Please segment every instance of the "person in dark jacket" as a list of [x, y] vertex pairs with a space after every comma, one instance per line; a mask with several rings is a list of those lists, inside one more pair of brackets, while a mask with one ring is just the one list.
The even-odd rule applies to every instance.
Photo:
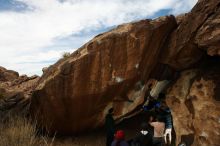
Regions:
[[155, 114], [161, 119], [162, 119], [165, 124], [165, 133], [164, 135], [165, 143], [169, 145], [171, 144], [172, 146], [175, 145], [175, 140], [172, 140], [172, 137], [175, 138], [175, 132], [173, 127], [173, 123], [171, 111], [170, 110], [166, 103], [166, 95], [164, 93], [160, 93], [157, 99], [155, 98], [150, 98], [148, 105], [144, 107], [144, 110], [147, 111], [155, 111]]
[[114, 110], [113, 108], [110, 108], [107, 115], [106, 114], [105, 120], [106, 134], [107, 132], [106, 139], [106, 146], [111, 146], [112, 141], [114, 140], [115, 126], [115, 122], [113, 118], [113, 114]]
[[115, 135], [115, 139], [112, 143], [111, 146], [129, 146], [127, 142], [123, 139], [125, 139], [125, 136], [124, 131], [120, 130], [118, 130]]
[[165, 132], [164, 136], [165, 140], [165, 143], [169, 145], [172, 144], [170, 145], [174, 145], [174, 140], [172, 140], [172, 137], [176, 136], [172, 134], [176, 133], [175, 132], [173, 126], [173, 121], [171, 111], [169, 107], [167, 105], [165, 101], [165, 94], [163, 98], [164, 99], [160, 99], [161, 104], [156, 110], [157, 115], [161, 117], [165, 123]]

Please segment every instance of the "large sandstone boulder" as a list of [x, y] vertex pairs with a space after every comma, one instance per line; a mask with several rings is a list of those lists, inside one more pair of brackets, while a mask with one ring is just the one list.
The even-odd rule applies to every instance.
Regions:
[[217, 55], [220, 56], [220, 5], [220, 1], [217, 8], [216, 6], [215, 10], [214, 8], [215, 12], [210, 14], [210, 15], [204, 24], [200, 27], [196, 36], [196, 42], [200, 48], [202, 48], [207, 51], [207, 53], [211, 56]]
[[32, 99], [31, 106], [32, 113], [35, 117], [38, 112], [37, 119], [39, 123], [50, 131], [57, 131], [64, 134], [71, 133], [76, 133], [95, 128], [102, 125], [107, 111], [111, 106], [114, 106], [116, 110], [116, 119], [130, 112], [138, 105], [142, 102], [147, 80], [148, 80], [151, 72], [157, 63], [158, 58], [161, 48], [164, 44], [167, 37], [176, 26], [176, 22], [174, 16], [168, 16], [153, 20], [144, 20], [137, 22], [122, 25], [106, 33], [97, 36], [70, 56], [63, 59], [48, 69], [41, 78]]
[[[213, 70], [213, 72], [203, 72], [207, 69], [202, 70], [197, 67], [207, 54], [212, 56], [219, 55], [219, 34], [218, 30], [219, 26], [219, 14], [220, 0], [200, 0], [190, 13], [180, 16], [176, 19], [172, 16], [162, 17], [155, 20], [144, 20], [122, 25], [106, 33], [97, 36], [72, 54], [60, 60], [55, 64], [45, 70], [43, 75], [38, 82], [31, 101], [31, 114], [41, 126], [52, 132], [56, 132], [64, 134], [83, 132], [103, 125], [105, 115], [108, 109], [113, 106], [116, 112], [115, 118], [118, 120], [125, 115], [130, 116], [134, 109], [143, 102], [143, 98], [149, 82], [156, 82], [152, 78], [160, 80], [168, 79], [173, 80], [178, 79], [169, 92], [168, 97], [168, 103], [173, 111], [174, 123], [177, 135], [178, 142], [182, 139], [196, 146], [201, 145], [219, 145], [219, 100], [217, 95], [219, 94], [219, 71], [212, 68], [206, 70]], [[180, 72], [191, 67], [199, 69], [196, 70], [182, 72], [181, 77], [177, 79]], [[162, 83], [157, 88], [162, 88], [166, 83]], [[154, 91], [155, 95], [159, 92]]]
[[185, 69], [191, 67], [201, 59], [204, 53], [205, 52], [201, 50], [208, 50], [208, 54], [213, 55], [218, 54], [219, 50], [219, 30], [218, 30], [220, 26], [219, 22], [220, 8], [220, 0], [200, 0], [190, 13], [183, 15], [177, 19], [179, 25], [175, 31], [171, 34], [170, 39], [166, 45], [161, 57], [161, 62], [169, 65], [180, 70]]
[[172, 87], [168, 93], [167, 98], [167, 102], [172, 110], [174, 125], [177, 137], [177, 143], [183, 141], [187, 143], [187, 145], [198, 146], [216, 146], [220, 144], [220, 138], [219, 140], [220, 132], [220, 99], [219, 89], [220, 85], [220, 66], [218, 65], [214, 68], [209, 68], [209, 70], [199, 70], [201, 69], [194, 70], [190, 70], [182, 72], [180, 77]]

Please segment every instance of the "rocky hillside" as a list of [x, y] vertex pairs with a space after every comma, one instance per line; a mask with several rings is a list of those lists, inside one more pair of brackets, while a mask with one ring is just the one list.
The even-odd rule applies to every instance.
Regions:
[[115, 118], [118, 120], [123, 116], [130, 117], [137, 106], [142, 104], [145, 93], [148, 89], [149, 83], [153, 83], [153, 89], [152, 93], [155, 97], [160, 91], [165, 90], [166, 83], [171, 81], [167, 93], [167, 102], [171, 108], [174, 120], [174, 125], [177, 136], [177, 142], [184, 141], [191, 145], [216, 146], [220, 144], [220, 124], [219, 96], [220, 74], [219, 70], [220, 66], [220, 0], [199, 0], [195, 7], [188, 13], [177, 17], [171, 16], [160, 17], [154, 20], [145, 20], [121, 25], [111, 31], [98, 35], [69, 56], [62, 59], [45, 70], [41, 78], [33, 77], [20, 76], [15, 72], [0, 68], [0, 83], [1, 93], [15, 92], [16, 93], [22, 92], [25, 98], [32, 94], [30, 109], [32, 116], [37, 119], [38, 123], [43, 127], [49, 131], [64, 134], [74, 134], [97, 128], [103, 125], [104, 118], [108, 109], [113, 106], [116, 112]]
[[[4, 112], [1, 114], [1, 120], [5, 114], [4, 113], [9, 111], [12, 112], [19, 112], [23, 111], [23, 109], [27, 107], [27, 106], [30, 102], [31, 94], [32, 96], [32, 91], [35, 89], [37, 81], [40, 79], [38, 78], [40, 77], [36, 76], [29, 77], [25, 75], [19, 76], [19, 73], [16, 72], [11, 70], [8, 70], [2, 67], [0, 67], [0, 113]], [[25, 109], [24, 112], [27, 112]]]

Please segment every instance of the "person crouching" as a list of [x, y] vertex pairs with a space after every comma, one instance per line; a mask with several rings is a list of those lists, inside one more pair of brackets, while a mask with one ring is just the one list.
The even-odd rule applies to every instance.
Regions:
[[127, 142], [123, 139], [125, 139], [125, 136], [124, 131], [120, 130], [118, 130], [115, 135], [115, 139], [112, 143], [111, 146], [129, 146]]

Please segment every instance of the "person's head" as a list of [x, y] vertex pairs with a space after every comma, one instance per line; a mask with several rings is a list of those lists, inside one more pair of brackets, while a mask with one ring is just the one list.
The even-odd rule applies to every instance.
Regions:
[[160, 108], [155, 108], [155, 112], [158, 114], [156, 115], [161, 114], [159, 115], [164, 114], [166, 113], [166, 109], [162, 106], [158, 107]]
[[163, 117], [159, 116], [161, 115], [156, 115], [154, 119], [155, 122], [164, 122]]
[[125, 134], [123, 130], [119, 130], [117, 131], [116, 131], [115, 135], [115, 139], [118, 141], [124, 140], [125, 136]]
[[108, 111], [109, 114], [113, 114], [114, 110], [113, 108], [110, 108]]
[[148, 123], [144, 122], [141, 124], [141, 130], [147, 131], [149, 128], [149, 127]]
[[155, 122], [159, 122], [159, 120], [158, 116], [155, 116], [154, 120]]

